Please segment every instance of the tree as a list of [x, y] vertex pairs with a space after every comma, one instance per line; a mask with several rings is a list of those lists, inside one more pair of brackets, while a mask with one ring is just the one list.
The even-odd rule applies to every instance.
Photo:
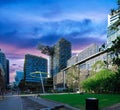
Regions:
[[119, 36], [115, 39], [117, 40], [112, 41], [113, 45], [112, 44], [111, 48], [108, 49], [108, 52], [112, 52], [110, 53], [114, 55], [113, 60], [113, 64], [118, 65], [116, 66], [120, 67], [120, 36]]
[[0, 68], [0, 96], [1, 94], [3, 99], [4, 98], [5, 88], [5, 79], [3, 75], [2, 74], [2, 70]]
[[113, 89], [114, 93], [120, 93], [120, 67], [117, 72], [116, 71], [116, 75], [115, 73], [114, 76], [112, 80], [113, 82]]
[[5, 88], [5, 80], [4, 76], [0, 74], [0, 89], [3, 88]]
[[102, 69], [104, 70], [101, 70], [94, 75], [90, 77], [83, 81], [82, 82], [82, 86], [85, 91], [90, 92], [99, 93], [103, 93], [107, 92], [107, 93], [113, 90], [110, 90], [113, 88], [113, 84], [112, 81], [114, 73], [111, 71], [107, 69]]
[[[118, 65], [116, 66], [120, 67], [120, 35], [118, 35], [116, 39], [113, 41], [112, 40], [113, 46], [112, 44], [111, 48], [108, 49], [108, 52], [112, 52], [110, 53], [114, 55], [113, 60], [113, 64]], [[110, 30], [112, 31], [116, 31], [116, 32], [120, 30], [120, 17], [115, 23], [110, 26]], [[119, 4], [119, 1], [118, 2]]]
[[115, 11], [114, 9], [111, 9], [111, 15], [113, 15]]
[[26, 89], [25, 88], [25, 81], [26, 80], [22, 79], [19, 84], [18, 87], [22, 90]]

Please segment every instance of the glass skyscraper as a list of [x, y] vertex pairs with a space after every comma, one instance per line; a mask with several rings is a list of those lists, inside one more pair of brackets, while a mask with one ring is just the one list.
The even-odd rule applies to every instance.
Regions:
[[6, 59], [6, 56], [1, 50], [0, 48], [0, 68], [1, 68], [3, 72], [2, 72], [5, 79], [5, 84], [6, 88], [9, 83], [9, 61], [10, 60]]
[[61, 38], [54, 46], [50, 47], [49, 46], [39, 45], [39, 47], [38, 47], [41, 51], [43, 54], [47, 54], [48, 55], [50, 59], [49, 60], [49, 64], [50, 76], [54, 76], [55, 75], [59, 72], [66, 67], [67, 67], [67, 61], [71, 56], [71, 43], [65, 39], [63, 38]]
[[28, 54], [26, 55], [25, 56], [24, 71], [24, 77], [26, 78], [24, 78], [26, 82], [40, 82], [41, 81], [40, 77], [41, 77], [39, 73], [40, 72], [41, 72], [42, 78], [46, 78], [47, 76], [47, 59], [40, 57]]
[[68, 41], [62, 38], [63, 39], [61, 39], [55, 44], [53, 48], [54, 48], [53, 61], [53, 72], [52, 70], [54, 76], [56, 74], [59, 72], [66, 67], [67, 67], [67, 61], [71, 56], [71, 43]]
[[7, 62], [5, 54], [1, 51], [1, 48], [0, 51], [0, 68], [3, 70], [4, 74], [5, 75], [6, 75], [7, 67]]
[[23, 75], [24, 77], [24, 72], [22, 71], [16, 71], [15, 81], [17, 85], [21, 82], [20, 81], [24, 78]]

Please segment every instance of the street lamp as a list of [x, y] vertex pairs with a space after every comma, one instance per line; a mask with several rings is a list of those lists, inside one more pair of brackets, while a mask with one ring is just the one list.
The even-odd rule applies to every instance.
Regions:
[[35, 74], [40, 74], [40, 77], [42, 86], [43, 93], [45, 93], [44, 85], [42, 75], [41, 74], [47, 74], [45, 72], [35, 71], [36, 72], [32, 72], [30, 75], [33, 77], [36, 77], [32, 75]]

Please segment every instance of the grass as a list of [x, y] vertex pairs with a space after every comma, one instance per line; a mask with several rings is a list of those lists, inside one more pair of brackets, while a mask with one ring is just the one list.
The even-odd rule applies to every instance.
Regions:
[[46, 95], [40, 96], [43, 98], [52, 100], [66, 104], [67, 104], [74, 107], [79, 108], [82, 110], [85, 110], [85, 104], [86, 98], [93, 98], [93, 97], [98, 99], [99, 101], [99, 108], [100, 110], [106, 107], [113, 105], [117, 103], [120, 103], [120, 95], [118, 94], [57, 94], [55, 95]]

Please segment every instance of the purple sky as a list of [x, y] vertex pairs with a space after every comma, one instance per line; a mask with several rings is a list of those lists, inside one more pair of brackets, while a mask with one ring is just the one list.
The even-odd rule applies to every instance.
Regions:
[[37, 45], [40, 43], [51, 46], [56, 42], [62, 37], [63, 37], [68, 40], [72, 43], [72, 50], [73, 54], [77, 53], [78, 52], [84, 48], [92, 43], [102, 44], [106, 41], [107, 35], [107, 17], [110, 12], [110, 10], [117, 7], [116, 2], [116, 0], [0, 0], [0, 47], [10, 61], [10, 80], [14, 82], [14, 77], [16, 69], [17, 70], [23, 70], [24, 55], [28, 53], [31, 54], [36, 55], [43, 56], [37, 48]]

